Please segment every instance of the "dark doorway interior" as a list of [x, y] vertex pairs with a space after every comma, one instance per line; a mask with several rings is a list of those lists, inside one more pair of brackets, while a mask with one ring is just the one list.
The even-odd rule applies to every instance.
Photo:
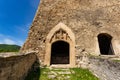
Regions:
[[98, 37], [99, 46], [101, 54], [104, 55], [113, 55], [114, 53], [113, 48], [111, 43], [112, 37], [110, 35], [106, 34], [99, 34]]
[[51, 50], [51, 64], [69, 64], [69, 44], [67, 42], [61, 41], [56, 41], [58, 42], [54, 42], [51, 47], [52, 47]]

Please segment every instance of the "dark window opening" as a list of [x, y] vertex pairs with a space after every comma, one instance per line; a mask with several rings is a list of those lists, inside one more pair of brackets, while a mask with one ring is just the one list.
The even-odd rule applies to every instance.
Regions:
[[51, 47], [51, 64], [69, 64], [69, 44], [67, 42], [61, 41], [56, 41], [58, 42], [54, 42]]
[[106, 34], [99, 34], [98, 36], [98, 40], [99, 44], [100, 52], [102, 55], [113, 55], [114, 53], [111, 41], [112, 39], [112, 37], [110, 35]]

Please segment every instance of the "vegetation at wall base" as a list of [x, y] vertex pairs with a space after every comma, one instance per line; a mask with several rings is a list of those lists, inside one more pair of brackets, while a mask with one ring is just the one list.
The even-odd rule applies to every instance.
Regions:
[[120, 62], [120, 60], [112, 60], [115, 62]]
[[12, 45], [4, 44], [0, 44], [0, 53], [3, 52], [18, 52], [19, 51], [21, 47], [17, 45]]

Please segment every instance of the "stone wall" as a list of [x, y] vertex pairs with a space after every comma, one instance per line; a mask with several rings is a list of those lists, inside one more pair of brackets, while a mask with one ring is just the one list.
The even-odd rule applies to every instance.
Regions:
[[120, 44], [120, 35], [119, 37], [120, 31], [120, 0], [41, 0], [41, 1], [34, 19], [30, 29], [28, 37], [25, 43], [21, 49], [22, 52], [27, 52], [34, 51], [38, 52], [38, 56], [41, 60], [42, 63], [44, 63], [45, 58], [45, 54], [47, 54], [46, 49], [47, 48], [46, 43], [46, 38], [47, 36], [54, 27], [60, 23], [62, 23], [68, 27], [75, 35], [75, 54], [79, 54], [81, 49], [82, 49], [89, 53], [93, 55], [100, 55], [100, 51], [98, 41], [98, 35], [102, 33], [108, 34], [113, 37], [111, 41], [115, 55], [116, 55], [120, 54], [120, 48], [119, 50]]
[[28, 53], [30, 54], [19, 55], [7, 57], [0, 57], [0, 80], [24, 80], [24, 79], [26, 76], [28, 71], [36, 60], [36, 56], [35, 53]]

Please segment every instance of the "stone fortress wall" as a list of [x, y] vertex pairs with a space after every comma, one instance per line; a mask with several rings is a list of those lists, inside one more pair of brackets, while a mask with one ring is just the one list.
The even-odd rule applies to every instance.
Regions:
[[[98, 41], [98, 37], [99, 35], [106, 36], [111, 39], [110, 40], [111, 52], [113, 52], [115, 55], [119, 55], [120, 53], [120, 48], [119, 50], [120, 44], [120, 35], [119, 37], [120, 31], [120, 0], [41, 0], [40, 4], [38, 8], [37, 12], [30, 29], [28, 37], [25, 43], [21, 49], [21, 52], [28, 52], [35, 51], [37, 52], [37, 56], [39, 57], [42, 64], [50, 64], [49, 59], [51, 55], [50, 51], [47, 46], [49, 38], [46, 36], [51, 35], [50, 31], [53, 31], [54, 34], [50, 37], [53, 41], [57, 41], [57, 38], [53, 38], [60, 30], [61, 29], [65, 32], [64, 35], [68, 34], [67, 35], [70, 39], [71, 40], [67, 40], [68, 43], [73, 45], [70, 49], [73, 55], [69, 54], [74, 57], [73, 58], [71, 56], [71, 66], [72, 65], [76, 64], [74, 63], [76, 59], [75, 56], [81, 53], [81, 51], [83, 51], [93, 55], [99, 55], [101, 54]], [[65, 26], [71, 30], [71, 31], [66, 30], [66, 28], [64, 27], [59, 27], [54, 31], [54, 28], [57, 28], [56, 26], [60, 26], [58, 25]], [[75, 36], [70, 35], [69, 33], [75, 34], [73, 35]], [[58, 34], [59, 36], [60, 37], [65, 37], [63, 36], [62, 36]], [[52, 45], [52, 41], [49, 45], [50, 46]], [[60, 38], [60, 40], [66, 41], [64, 40]], [[47, 57], [44, 55], [48, 54]]]
[[[27, 53], [29, 52], [31, 54], [22, 54], [17, 56], [5, 57], [0, 57], [0, 80], [23, 80], [27, 74], [29, 70], [38, 57], [41, 65], [50, 65], [51, 50], [52, 44], [58, 41], [63, 41], [68, 43], [70, 49], [69, 53], [70, 63], [71, 67], [74, 67], [74, 65], [78, 65], [75, 67], [86, 67], [88, 68], [102, 80], [108, 79], [109, 80], [119, 80], [120, 78], [119, 63], [112, 62], [107, 60], [96, 58], [97, 59], [86, 57], [89, 55], [97, 55], [97, 56], [101, 54], [99, 46], [99, 42], [98, 38], [102, 36], [108, 36], [111, 42], [110, 46], [112, 46], [114, 54], [119, 58], [120, 52], [120, 35], [119, 37], [120, 31], [120, 0], [41, 0], [40, 4], [38, 8], [37, 12], [30, 29], [28, 37], [25, 43], [19, 52], [23, 53]], [[37, 53], [32, 53], [32, 52], [36, 52]]]

